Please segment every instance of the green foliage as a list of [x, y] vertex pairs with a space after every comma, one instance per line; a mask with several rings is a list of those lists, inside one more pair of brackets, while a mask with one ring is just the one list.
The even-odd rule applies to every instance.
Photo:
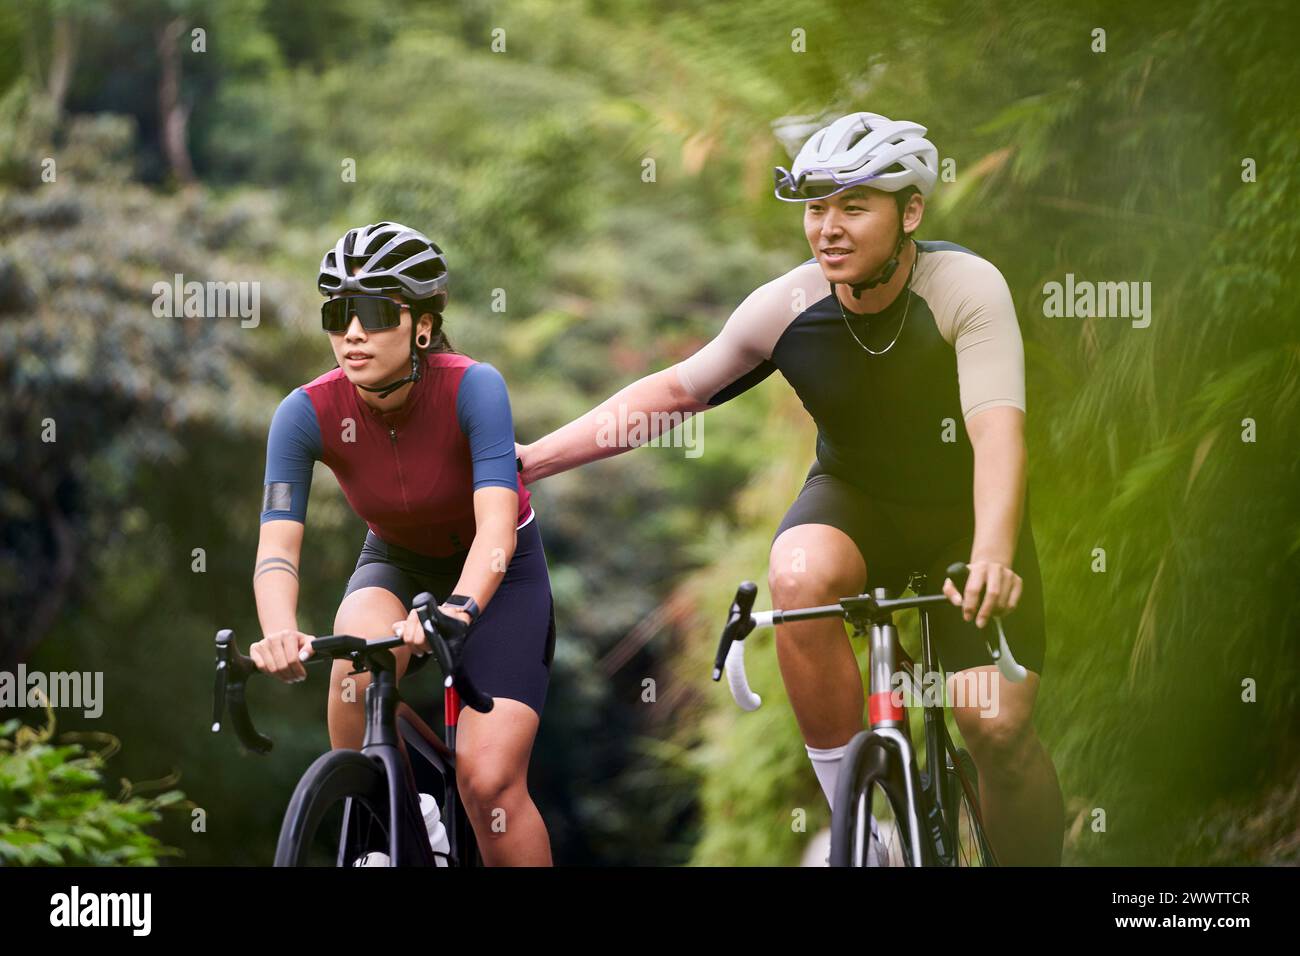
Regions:
[[163, 809], [180, 805], [185, 798], [180, 790], [168, 790], [150, 797], [132, 794], [128, 783], [122, 796], [115, 799], [105, 794], [103, 775], [106, 759], [118, 746], [108, 735], [97, 735], [111, 742], [103, 753], [88, 752], [80, 743], [53, 744], [54, 712], [47, 710], [47, 726], [38, 732], [14, 719], [0, 724], [0, 865], [154, 866], [163, 857], [180, 853], [164, 845], [145, 829], [161, 820]]
[[54, 126], [54, 117], [47, 100], [34, 93], [26, 80], [18, 80], [6, 89], [0, 99], [0, 129], [7, 131], [0, 143], [0, 186], [32, 187], [39, 182], [41, 148], [47, 146]]
[[[1248, 846], [1258, 833], [1285, 845], [1285, 819], [1254, 812], [1268, 780], [1293, 773], [1298, 700], [1292, 592], [1300, 558], [1297, 464], [1296, 183], [1294, 16], [1269, 2], [1055, 4], [758, 2], [742, 4], [313, 2], [12, 4], [0, 19], [0, 383], [5, 395], [0, 487], [0, 651], [39, 647], [41, 662], [104, 668], [110, 718], [142, 769], [152, 748], [180, 755], [205, 803], [229, 808], [206, 843], [181, 834], [191, 860], [264, 864], [292, 781], [326, 742], [318, 698], [269, 687], [253, 702], [278, 751], [255, 765], [202, 736], [213, 630], [233, 625], [246, 645], [258, 632], [249, 586], [267, 421], [287, 390], [330, 368], [330, 352], [313, 325], [319, 255], [348, 226], [393, 217], [428, 230], [452, 262], [447, 331], [458, 347], [503, 369], [521, 441], [531, 441], [705, 343], [750, 290], [807, 257], [797, 211], [770, 199], [770, 166], [787, 158], [769, 130], [780, 115], [867, 109], [923, 122], [958, 174], [931, 197], [921, 236], [958, 241], [992, 260], [1009, 278], [1027, 346], [1031, 511], [1047, 589], [1049, 649], [1036, 724], [1060, 771], [1072, 827], [1067, 862], [1216, 862], [1215, 841], [1246, 859], [1287, 858]], [[533, 764], [537, 797], [564, 862], [794, 863], [805, 840], [791, 814], [805, 808], [808, 833], [825, 822], [824, 809], [767, 643], [754, 642], [750, 672], [767, 705], [757, 714], [735, 714], [724, 689], [703, 684], [717, 624], [737, 581], [763, 578], [770, 536], [812, 458], [814, 430], [799, 402], [776, 377], [708, 416], [703, 457], [650, 448], [550, 479], [533, 489], [559, 607], [555, 676]], [[322, 468], [314, 488], [299, 607], [303, 628], [326, 633], [364, 530]], [[156, 30], [173, 15], [208, 29], [208, 53], [182, 58], [191, 150], [202, 188], [169, 193], [158, 132]], [[1157, 309], [1151, 327], [1042, 317], [1041, 286], [1072, 271], [1082, 279], [1151, 280]], [[176, 274], [261, 283], [263, 322], [158, 320], [149, 310], [151, 284]], [[56, 17], [79, 23], [76, 71], [61, 117], [45, 99]], [[652, 706], [640, 699], [647, 675], [677, 689]], [[637, 628], [649, 631], [637, 653], [611, 661]], [[1085, 826], [1094, 807], [1108, 809], [1109, 835]], [[1089, 49], [1095, 27], [1107, 28], [1107, 53]], [[659, 618], [669, 596], [695, 608]], [[57, 159], [58, 182], [40, 181], [46, 157]], [[1096, 547], [1107, 550], [1106, 574], [1089, 570]], [[1257, 161], [1258, 182], [1241, 181], [1243, 158]], [[39, 440], [46, 419], [59, 423], [59, 442]], [[496, 27], [506, 29], [507, 54], [489, 48]], [[1258, 683], [1258, 704], [1240, 699], [1245, 679]], [[807, 53], [792, 52], [793, 29], [805, 31]], [[1234, 830], [1233, 815], [1269, 822]]]

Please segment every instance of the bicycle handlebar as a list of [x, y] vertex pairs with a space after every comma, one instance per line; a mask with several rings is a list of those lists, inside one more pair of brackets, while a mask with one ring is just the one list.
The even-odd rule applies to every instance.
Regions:
[[[840, 603], [789, 611], [776, 610], [752, 612], [757, 587], [752, 581], [741, 583], [728, 614], [715, 657], [712, 679], [717, 682], [725, 670], [733, 698], [742, 709], [752, 711], [761, 705], [761, 697], [750, 689], [744, 663], [744, 639], [756, 628], [797, 621], [837, 617], [857, 622], [887, 617], [896, 611], [938, 604], [951, 605], [946, 595], [941, 594], [892, 599], [877, 599], [869, 595], [841, 599]], [[1010, 681], [1018, 683], [1024, 680], [1028, 671], [1014, 659], [999, 618], [995, 618], [1000, 641], [996, 650], [985, 637], [986, 649], [1002, 675]], [[963, 588], [970, 569], [965, 563], [957, 562], [946, 568], [946, 574], [960, 592]]]
[[[270, 739], [256, 730], [248, 710], [246, 692], [247, 679], [260, 671], [255, 662], [240, 651], [232, 630], [223, 628], [216, 635], [216, 667], [212, 730], [215, 734], [221, 730], [223, 714], [228, 713], [237, 737], [248, 750], [261, 754], [269, 753], [274, 745]], [[469, 627], [466, 623], [439, 611], [435, 597], [423, 591], [413, 603], [431, 646], [444, 673], [444, 687], [455, 687], [465, 705], [485, 713], [493, 709], [494, 699], [477, 689], [462, 667], [463, 647]], [[371, 640], [349, 635], [329, 635], [314, 638], [311, 643], [313, 654], [303, 662], [307, 664], [350, 658], [359, 669], [370, 669], [369, 656], [405, 644], [400, 636]]]

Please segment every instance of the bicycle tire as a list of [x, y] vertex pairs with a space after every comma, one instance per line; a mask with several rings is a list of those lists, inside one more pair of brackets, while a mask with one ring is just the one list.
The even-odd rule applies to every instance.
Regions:
[[335, 865], [349, 865], [366, 850], [388, 850], [388, 790], [385, 774], [377, 763], [359, 752], [351, 750], [332, 750], [317, 758], [298, 782], [286, 812], [277, 844], [274, 866], [313, 866], [313, 852], [319, 856], [322, 844], [321, 824], [338, 804], [343, 803], [343, 824], [336, 839], [329, 840], [335, 849]]
[[956, 813], [956, 819], [948, 821], [949, 835], [954, 841], [953, 862], [955, 866], [998, 866], [997, 861], [987, 838], [978, 801], [978, 771], [969, 752], [963, 748], [957, 748], [949, 752], [949, 760], [945, 760], [944, 777], [946, 804], [949, 814]]
[[[832, 813], [830, 867], [867, 866], [870, 859], [888, 859], [887, 865], [914, 866], [910, 844], [906, 801], [895, 781], [890, 780], [890, 764], [898, 760], [866, 732], [861, 732], [851, 741], [844, 754]], [[879, 840], [871, 831], [869, 820], [875, 816], [881, 832]]]

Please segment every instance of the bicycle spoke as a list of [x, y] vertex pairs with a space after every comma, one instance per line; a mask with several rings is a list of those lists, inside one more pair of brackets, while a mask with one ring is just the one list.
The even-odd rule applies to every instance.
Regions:
[[[894, 818], [892, 809], [884, 791], [878, 784], [873, 784], [860, 794], [855, 823], [856, 829], [853, 860], [855, 866], [879, 866], [882, 859], [885, 866], [903, 866], [906, 860], [901, 831]], [[870, 825], [874, 817], [875, 833]]]
[[987, 836], [983, 831], [977, 806], [972, 801], [972, 794], [977, 792], [976, 771], [968, 754], [959, 750], [952, 756], [961, 763], [960, 771], [950, 764], [946, 771], [949, 775], [950, 793], [956, 805], [950, 812], [955, 814], [953, 838], [954, 842], [953, 853], [955, 866], [978, 866], [997, 865], [987, 846]]

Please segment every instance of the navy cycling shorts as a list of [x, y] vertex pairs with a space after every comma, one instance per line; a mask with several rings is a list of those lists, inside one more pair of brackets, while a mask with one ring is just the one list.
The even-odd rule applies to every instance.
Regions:
[[[867, 587], [888, 587], [896, 596], [905, 586], [913, 570], [927, 575], [927, 591], [939, 594], [948, 564], [969, 561], [974, 529], [973, 506], [969, 499], [959, 504], [912, 504], [875, 500], [845, 480], [830, 474], [814, 463], [800, 492], [777, 529], [773, 541], [792, 526], [823, 523], [841, 530], [856, 544], [867, 570]], [[1012, 568], [1024, 581], [1018, 606], [1001, 620], [1008, 643], [1017, 662], [1041, 676], [1045, 657], [1045, 630], [1042, 580], [1029, 518], [1028, 497]], [[997, 626], [991, 620], [983, 630], [963, 620], [957, 607], [937, 607], [928, 610], [932, 640], [942, 666], [949, 673], [991, 663], [984, 640], [997, 647]]]
[[[548, 571], [536, 516], [517, 531], [515, 551], [497, 590], [467, 634], [464, 664], [471, 679], [481, 692], [522, 702], [541, 715], [545, 701], [555, 643], [554, 610]], [[468, 552], [445, 558], [428, 557], [387, 543], [369, 531], [357, 563], [343, 596], [365, 587], [381, 587], [394, 594], [408, 612], [417, 593], [428, 591], [441, 603], [453, 593]], [[410, 657], [407, 673], [415, 672], [434, 657]]]

